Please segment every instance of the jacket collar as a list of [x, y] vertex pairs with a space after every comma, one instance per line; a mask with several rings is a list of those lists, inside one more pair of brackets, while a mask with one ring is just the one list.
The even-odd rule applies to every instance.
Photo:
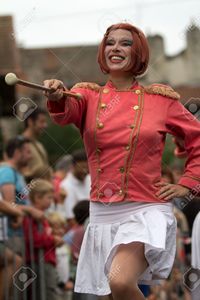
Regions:
[[124, 90], [118, 89], [116, 88], [111, 80], [110, 80], [106, 83], [105, 87], [108, 88], [113, 89], [117, 91], [130, 91], [138, 88], [139, 86], [138, 82], [136, 81], [133, 82], [132, 86], [128, 89], [122, 89]]

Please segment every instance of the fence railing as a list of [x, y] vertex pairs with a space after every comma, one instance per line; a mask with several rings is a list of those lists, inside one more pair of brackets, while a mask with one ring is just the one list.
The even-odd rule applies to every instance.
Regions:
[[[22, 236], [15, 236], [10, 238], [7, 234], [8, 218], [0, 213], [0, 300], [47, 300], [46, 290], [45, 286], [47, 278], [45, 278], [45, 271], [44, 248], [37, 248], [37, 262], [35, 259], [35, 248], [33, 234], [33, 221], [32, 217], [29, 217], [29, 223], [28, 234], [28, 239], [25, 240], [25, 236], [22, 228]], [[55, 300], [72, 300], [72, 292], [68, 292], [61, 295], [58, 293]], [[38, 231], [42, 233], [44, 229], [42, 223], [38, 222]], [[26, 249], [29, 248], [29, 256], [30, 260], [28, 263]]]

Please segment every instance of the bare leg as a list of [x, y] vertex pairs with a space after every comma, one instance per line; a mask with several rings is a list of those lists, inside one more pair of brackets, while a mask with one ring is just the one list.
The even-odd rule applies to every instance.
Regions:
[[119, 246], [115, 255], [112, 262], [110, 271], [109, 276], [109, 281], [113, 299], [116, 300], [145, 300], [144, 296], [139, 289], [137, 283], [139, 276], [144, 272], [148, 265], [148, 264], [144, 255], [144, 244], [139, 242], [135, 242], [128, 244]]

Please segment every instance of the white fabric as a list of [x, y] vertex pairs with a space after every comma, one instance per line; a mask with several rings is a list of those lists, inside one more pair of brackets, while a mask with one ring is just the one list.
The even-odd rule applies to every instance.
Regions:
[[192, 267], [200, 269], [200, 212], [199, 212], [196, 217], [193, 224], [192, 235]]
[[65, 284], [69, 280], [70, 272], [70, 250], [68, 246], [66, 245], [62, 245], [61, 247], [57, 247], [56, 250], [56, 268], [58, 277], [58, 281], [59, 283], [63, 283]]
[[[191, 260], [191, 264], [194, 269], [200, 269], [200, 211], [195, 218], [193, 225], [192, 232], [192, 247]], [[192, 290], [192, 300], [199, 300], [200, 296], [200, 286], [199, 277], [198, 280], [196, 282], [192, 282], [193, 285], [190, 286], [195, 289]], [[194, 274], [197, 274], [195, 271]]]
[[91, 183], [90, 175], [87, 175], [83, 181], [78, 180], [72, 173], [69, 173], [66, 178], [62, 181], [60, 186], [67, 192], [67, 196], [64, 201], [66, 214], [67, 218], [74, 218], [73, 208], [79, 201], [84, 200], [89, 200]]
[[89, 293], [99, 295], [107, 295], [111, 293], [109, 283], [107, 278], [114, 254], [120, 244], [127, 244], [135, 241], [139, 241], [145, 244], [145, 257], [150, 265], [140, 278], [139, 283], [149, 284], [158, 283], [160, 279], [167, 278], [171, 270], [174, 260], [176, 248], [176, 220], [173, 213], [173, 205], [170, 203], [161, 204], [151, 203], [127, 202], [106, 204], [90, 202], [90, 222], [86, 230], [82, 245], [78, 263], [75, 287], [75, 292], [84, 293]]

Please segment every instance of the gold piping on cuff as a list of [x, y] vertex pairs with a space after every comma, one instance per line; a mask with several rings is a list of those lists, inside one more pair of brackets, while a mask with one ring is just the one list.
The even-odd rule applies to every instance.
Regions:
[[200, 177], [192, 176], [187, 175], [183, 175], [182, 177], [186, 177], [190, 178], [194, 180], [200, 181]]

